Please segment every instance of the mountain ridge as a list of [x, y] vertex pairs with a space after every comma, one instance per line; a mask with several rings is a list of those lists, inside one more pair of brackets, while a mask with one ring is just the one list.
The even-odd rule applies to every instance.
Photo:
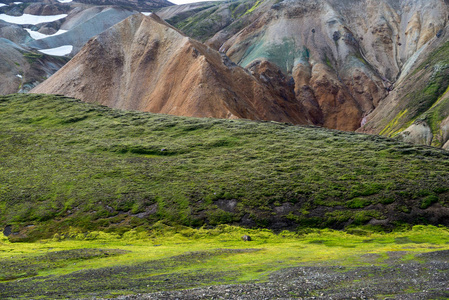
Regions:
[[[264, 84], [246, 70], [234, 64], [225, 56], [200, 43], [185, 36], [179, 31], [166, 23], [154, 14], [147, 17], [141, 14], [137, 14], [114, 26], [90, 41], [86, 45], [74, 58], [51, 78], [30, 92], [35, 93], [44, 93], [61, 94], [117, 108], [138, 110], [181, 115], [203, 117], [260, 119], [303, 124], [309, 122], [303, 115], [301, 105], [291, 100], [283, 88], [278, 85], [274, 89], [268, 82]], [[272, 64], [265, 64], [263, 70], [270, 69], [273, 77], [283, 77]], [[269, 82], [269, 76], [264, 78]]]

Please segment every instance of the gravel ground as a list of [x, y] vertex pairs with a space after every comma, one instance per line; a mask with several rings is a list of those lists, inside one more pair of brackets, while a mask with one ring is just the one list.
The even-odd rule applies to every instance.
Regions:
[[[177, 291], [168, 291], [119, 297], [123, 300], [144, 299], [236, 299], [240, 300], [265, 299], [449, 299], [449, 251], [438, 251], [419, 255], [417, 260], [406, 262], [399, 260], [406, 252], [399, 252], [391, 253], [387, 266], [372, 266], [353, 268], [349, 269], [341, 266], [330, 266], [297, 267], [278, 271], [272, 274], [267, 282], [230, 285], [211, 286]], [[370, 259], [369, 254], [365, 259]]]

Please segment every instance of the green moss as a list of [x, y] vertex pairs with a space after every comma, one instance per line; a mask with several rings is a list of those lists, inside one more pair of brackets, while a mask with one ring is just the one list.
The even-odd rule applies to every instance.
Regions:
[[[382, 135], [394, 135], [395, 131], [394, 133], [393, 131], [397, 126], [400, 120], [407, 114], [408, 110], [409, 109], [405, 109], [395, 116], [395, 118], [391, 120], [388, 124], [380, 133]], [[401, 128], [398, 132], [402, 130]]]
[[37, 53], [35, 53], [27, 52], [23, 54], [23, 57], [30, 63], [34, 63], [36, 60], [41, 59], [43, 58], [43, 54]]
[[259, 5], [263, 2], [260, 0], [258, 0], [250, 9], [246, 11], [244, 15], [250, 14], [251, 13], [259, 7]]
[[[3, 298], [104, 298], [113, 295], [128, 295], [158, 292], [169, 290], [181, 290], [204, 286], [264, 282], [273, 272], [294, 267], [306, 268], [319, 265], [324, 272], [334, 272], [338, 266], [337, 276], [368, 266], [381, 270], [392, 263], [392, 254], [407, 249], [407, 253], [396, 262], [401, 264], [423, 262], [418, 254], [449, 248], [449, 229], [429, 226], [416, 226], [408, 230], [389, 233], [378, 233], [374, 227], [351, 226], [347, 233], [328, 230], [309, 229], [297, 234], [284, 231], [276, 234], [264, 229], [254, 230], [221, 225], [213, 229], [194, 229], [181, 226], [169, 226], [159, 223], [146, 230], [131, 230], [121, 236], [113, 233], [97, 232], [84, 233], [73, 228], [38, 243], [11, 243], [4, 237], [0, 236], [0, 254], [2, 289], [0, 293]], [[359, 280], [368, 280], [374, 274], [358, 271]], [[334, 288], [347, 288], [347, 280], [335, 283]], [[240, 237], [246, 233], [252, 238], [252, 242], [243, 242]], [[316, 290], [311, 286], [312, 293], [324, 291], [320, 285]]]
[[[284, 124], [238, 120], [200, 119], [115, 110], [63, 97], [31, 94], [0, 97], [0, 214], [0, 226], [13, 225], [16, 235], [10, 237], [16, 240], [31, 240], [51, 236], [56, 232], [74, 227], [87, 231], [99, 230], [123, 234], [132, 228], [145, 228], [160, 221], [167, 224], [193, 226], [228, 224], [237, 224], [245, 220], [256, 226], [272, 227], [281, 221], [291, 227], [325, 227], [342, 228], [351, 220], [361, 225], [375, 218], [382, 218], [386, 210], [392, 214], [387, 226], [403, 221], [402, 211], [421, 206], [423, 198], [435, 194], [445, 203], [445, 194], [449, 189], [447, 152], [434, 149], [402, 144], [386, 138]], [[237, 204], [228, 210], [216, 205], [231, 201]], [[380, 211], [358, 212], [371, 204]], [[283, 206], [291, 207], [291, 211], [281, 212]]]
[[356, 198], [346, 203], [346, 206], [350, 208], [363, 208], [370, 205], [372, 202], [366, 199], [360, 198]]
[[439, 199], [438, 196], [432, 194], [426, 197], [422, 200], [421, 207], [423, 209], [425, 209], [429, 207], [433, 204], [438, 202]]

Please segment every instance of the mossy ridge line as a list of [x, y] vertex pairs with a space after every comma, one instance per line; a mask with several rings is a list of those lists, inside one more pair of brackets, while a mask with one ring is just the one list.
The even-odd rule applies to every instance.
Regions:
[[158, 221], [195, 227], [205, 225], [242, 224], [243, 219], [250, 226], [274, 228], [282, 223], [282, 228], [313, 227], [343, 228], [366, 223], [373, 219], [386, 220], [385, 226], [391, 228], [402, 222], [445, 222], [431, 218], [428, 211], [433, 205], [447, 207], [449, 185], [447, 173], [448, 152], [428, 147], [405, 145], [387, 138], [269, 122], [238, 120], [199, 119], [111, 109], [81, 102], [66, 97], [38, 95], [13, 95], [0, 98], [0, 163], [1, 226], [13, 225], [11, 239], [19, 240], [43, 238], [74, 227], [87, 231], [104, 230], [121, 234], [133, 228], [147, 228]]

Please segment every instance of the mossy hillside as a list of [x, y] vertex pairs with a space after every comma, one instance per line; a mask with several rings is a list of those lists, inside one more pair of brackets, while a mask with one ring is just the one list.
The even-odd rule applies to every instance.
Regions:
[[[226, 224], [273, 228], [322, 227], [341, 228], [366, 224], [373, 219], [382, 220], [385, 227], [392, 227], [399, 223], [444, 223], [449, 191], [448, 153], [442, 150], [399, 143], [393, 140], [380, 137], [268, 122], [235, 120], [200, 119], [115, 110], [59, 96], [41, 95], [11, 95], [0, 98], [0, 227], [11, 225], [11, 240], [26, 240], [48, 237], [72, 227], [86, 231], [103, 230], [121, 234], [133, 228], [146, 228], [159, 221], [193, 227]], [[435, 207], [439, 207], [438, 215], [434, 215]]]
[[[283, 231], [277, 235], [265, 229], [251, 230], [223, 225], [218, 226], [214, 229], [194, 229], [181, 226], [171, 227], [158, 223], [148, 232], [132, 230], [121, 236], [112, 233], [92, 232], [87, 235], [75, 230], [66, 232], [65, 239], [58, 235], [51, 239], [33, 243], [11, 243], [5, 236], [0, 242], [0, 263], [5, 267], [0, 270], [0, 295], [1, 299], [36, 298], [69, 298], [115, 297], [122, 295], [198, 287], [206, 285], [263, 282], [275, 271], [298, 266], [338, 266], [340, 273], [366, 266], [377, 266], [383, 270], [391, 268], [390, 259], [397, 254], [401, 255], [403, 264], [422, 261], [420, 253], [449, 249], [449, 233], [447, 228], [428, 226], [416, 226], [409, 230], [383, 234], [355, 228], [349, 233], [326, 230], [310, 230], [297, 233]], [[245, 233], [252, 237], [252, 242], [243, 242], [240, 238]], [[359, 279], [370, 275], [361, 273]]]

